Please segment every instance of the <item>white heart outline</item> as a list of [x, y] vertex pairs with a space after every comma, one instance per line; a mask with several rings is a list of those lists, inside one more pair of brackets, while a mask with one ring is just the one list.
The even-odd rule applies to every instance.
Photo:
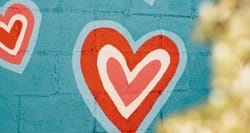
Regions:
[[182, 75], [185, 69], [187, 61], [187, 54], [185, 46], [183, 40], [179, 36], [172, 32], [164, 30], [157, 30], [146, 34], [136, 41], [134, 41], [132, 37], [128, 31], [123, 26], [116, 22], [108, 20], [102, 20], [98, 21], [94, 21], [90, 22], [86, 25], [84, 27], [81, 31], [75, 44], [72, 55], [72, 65], [73, 71], [78, 88], [83, 99], [93, 115], [99, 122], [104, 128], [107, 132], [114, 133], [120, 132], [118, 128], [109, 120], [100, 107], [96, 102], [88, 87], [82, 74], [81, 65], [80, 66], [81, 53], [82, 45], [89, 33], [95, 29], [100, 28], [105, 28], [103, 27], [115, 29], [117, 31], [126, 38], [131, 47], [132, 47], [133, 51], [137, 51], [137, 50], [145, 41], [154, 36], [159, 35], [163, 35], [169, 37], [176, 45], [179, 51], [180, 57], [180, 61], [175, 74], [172, 79], [168, 85], [159, 97], [148, 114], [144, 119], [136, 132], [139, 133], [144, 133], [155, 117], [159, 112], [161, 108], [166, 102], [174, 89], [176, 84]]
[[[124, 57], [120, 51], [114, 47], [108, 44], [99, 50], [97, 62], [97, 66], [102, 83], [106, 91], [111, 98], [114, 103], [116, 107], [124, 118], [128, 119], [130, 116], [138, 107], [143, 101], [145, 98], [152, 90], [155, 86], [160, 80], [166, 71], [170, 63], [170, 56], [165, 50], [159, 49], [153, 51], [146, 55], [143, 60], [140, 61], [135, 67], [132, 71], [130, 71], [126, 64], [128, 64], [127, 63]], [[107, 70], [107, 66], [105, 65], [111, 57], [117, 59], [115, 60], [119, 61], [125, 73], [128, 83], [132, 82], [133, 80], [138, 74], [141, 70], [143, 68], [149, 63], [155, 60], [156, 60], [160, 61], [161, 65], [160, 69], [155, 76], [149, 83], [146, 87], [137, 98], [133, 100], [134, 101], [127, 106], [126, 107], [116, 90], [112, 83], [109, 79], [109, 77], [106, 71]]]
[[12, 55], [16, 55], [17, 54], [19, 49], [20, 49], [22, 42], [24, 38], [25, 32], [27, 28], [28, 23], [26, 18], [23, 15], [17, 14], [13, 16], [12, 16], [7, 26], [4, 22], [3, 24], [0, 20], [0, 27], [4, 29], [8, 32], [10, 32], [11, 29], [15, 21], [19, 20], [23, 24], [20, 34], [18, 38], [15, 46], [14, 49], [10, 49], [7, 47], [1, 42], [0, 43], [0, 48], [1, 48], [6, 51], [10, 54]]
[[6, 61], [1, 58], [0, 59], [0, 66], [11, 71], [15, 72], [19, 74], [22, 74], [28, 63], [33, 52], [34, 47], [35, 47], [39, 32], [41, 22], [42, 18], [42, 16], [39, 9], [35, 3], [30, 0], [9, 0], [9, 1], [5, 3], [1, 8], [0, 6], [0, 14], [5, 14], [5, 13], [10, 6], [14, 4], [20, 4], [26, 6], [32, 12], [34, 19], [34, 25], [32, 33], [30, 37], [29, 43], [24, 55], [21, 63], [19, 64], [13, 64]]

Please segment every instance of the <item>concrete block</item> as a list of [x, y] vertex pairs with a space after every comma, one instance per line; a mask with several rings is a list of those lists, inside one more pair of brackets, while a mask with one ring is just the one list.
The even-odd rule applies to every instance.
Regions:
[[26, 97], [22, 98], [21, 110], [21, 125], [20, 123], [21, 132], [36, 133], [78, 133], [82, 132], [91, 133], [93, 129], [94, 125], [94, 119], [86, 106], [83, 101], [80, 95], [59, 95], [61, 96], [45, 97]]
[[35, 50], [36, 51], [40, 51], [51, 52], [57, 54], [71, 54], [77, 38], [80, 33], [81, 29], [89, 22], [93, 19], [93, 15], [89, 13], [68, 12], [58, 13], [48, 12], [50, 13], [43, 13], [43, 20], [41, 24], [41, 28], [40, 33]]
[[199, 7], [202, 3], [203, 2], [206, 0], [193, 0], [192, 9], [192, 16], [197, 17], [197, 15], [198, 17]]
[[18, 120], [20, 116], [19, 117], [18, 106], [18, 98], [14, 97], [10, 97], [4, 96], [6, 97], [0, 96], [0, 132], [3, 133], [17, 133], [19, 129], [18, 128]]
[[18, 74], [8, 70], [1, 68], [0, 71], [0, 78], [1, 82], [0, 87], [0, 95], [50, 95], [54, 93], [55, 77], [55, 64], [56, 64], [54, 55], [45, 53], [33, 53], [33, 54], [25, 70], [22, 74]]
[[133, 13], [144, 14], [155, 14], [160, 15], [158, 14], [169, 15], [186, 16], [191, 16], [191, 10], [192, 0], [156, 0], [154, 5], [152, 6], [148, 5], [147, 3], [142, 0], [131, 0], [131, 10]]

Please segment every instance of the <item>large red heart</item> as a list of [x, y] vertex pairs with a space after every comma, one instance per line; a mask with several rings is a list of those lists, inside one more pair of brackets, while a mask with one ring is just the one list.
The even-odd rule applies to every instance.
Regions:
[[[106, 27], [101, 28], [96, 28], [88, 33], [82, 45], [80, 59], [80, 65], [83, 77], [91, 93], [104, 113], [113, 124], [122, 132], [135, 132], [151, 109], [161, 94], [168, 85], [175, 74], [180, 60], [180, 54], [176, 44], [167, 36], [159, 34], [149, 38], [142, 43], [136, 53], [133, 52], [127, 39], [115, 29]], [[158, 81], [153, 86], [150, 90], [135, 109], [126, 115], [122, 114], [118, 106], [115, 102], [116, 98], [112, 98], [113, 96], [107, 91], [113, 86], [115, 91], [125, 106], [129, 106], [137, 97], [139, 97], [149, 82], [157, 75], [160, 70], [164, 70]], [[138, 68], [138, 72], [131, 80], [137, 82], [135, 86], [143, 88], [135, 88], [125, 82], [129, 80], [123, 76], [124, 70], [122, 66], [122, 61], [117, 57], [121, 55], [125, 59], [126, 67], [132, 72], [142, 62], [146, 62], [145, 59], [150, 61]], [[152, 57], [152, 58], [156, 57], [149, 54], [155, 54], [158, 56], [156, 51], [162, 51], [168, 54], [164, 54], [169, 57], [169, 64], [167, 65], [167, 69], [161, 69], [163, 64], [159, 60], [166, 57], [162, 56], [158, 58], [150, 60], [145, 58]], [[125, 89], [135, 89], [138, 92], [125, 98], [126, 96], [122, 94], [122, 88], [116, 88], [120, 86], [125, 86], [128, 85]], [[145, 79], [146, 85], [140, 84], [139, 83], [144, 76], [150, 76]], [[104, 77], [102, 77], [103, 74], [109, 77], [107, 82]], [[148, 73], [149, 69], [156, 69]], [[129, 90], [123, 91], [128, 94]], [[107, 56], [106, 62], [103, 62]], [[110, 81], [108, 85], [105, 84]], [[78, 89], [84, 89], [83, 87]], [[135, 93], [132, 90], [131, 93]]]
[[31, 35], [33, 31], [34, 25], [34, 17], [30, 9], [25, 6], [21, 4], [14, 4], [10, 6], [9, 6], [4, 15], [0, 15], [0, 54], [0, 58], [12, 64], [20, 64], [25, 54], [25, 52], [30, 52], [32, 51], [27, 51], [28, 46], [30, 41]]

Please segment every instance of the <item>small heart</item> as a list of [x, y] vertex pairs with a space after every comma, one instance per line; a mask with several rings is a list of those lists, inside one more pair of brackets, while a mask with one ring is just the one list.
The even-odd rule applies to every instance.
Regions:
[[3, 9], [7, 9], [2, 12], [4, 13], [0, 13], [0, 54], [0, 66], [18, 73], [22, 73], [28, 62], [33, 50], [37, 38], [41, 20], [41, 15], [39, 10], [37, 6], [32, 2], [28, 0], [23, 1], [19, 1], [11, 0], [10, 1], [6, 3], [3, 7]]
[[160, 30], [148, 33], [136, 42], [133, 40], [129, 33], [124, 27], [117, 23], [112, 21], [95, 21], [86, 25], [79, 36], [74, 49], [72, 61], [73, 69], [78, 88], [84, 100], [92, 113], [108, 132], [144, 132], [168, 99], [177, 82], [181, 76], [185, 68], [187, 59], [185, 46], [182, 40], [175, 34], [164, 30]]
[[156, 0], [144, 0], [145, 2], [151, 6], [153, 6]]
[[[0, 38], [0, 48], [7, 52], [7, 54], [14, 56], [16, 56], [23, 44], [25, 33], [27, 30], [28, 23], [26, 17], [20, 14], [14, 14], [9, 21], [8, 25], [4, 24], [5, 23], [0, 22], [0, 34], [2, 35]], [[33, 26], [33, 19], [34, 18], [30, 19], [30, 27], [32, 30]], [[6, 17], [8, 17], [7, 15]]]

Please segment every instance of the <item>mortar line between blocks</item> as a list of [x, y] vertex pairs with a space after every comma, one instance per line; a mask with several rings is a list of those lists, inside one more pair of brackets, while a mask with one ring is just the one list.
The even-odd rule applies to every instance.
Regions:
[[18, 96], [18, 104], [17, 108], [18, 106], [17, 112], [18, 110], [17, 117], [17, 133], [21, 133], [20, 129], [21, 117], [21, 96]]

